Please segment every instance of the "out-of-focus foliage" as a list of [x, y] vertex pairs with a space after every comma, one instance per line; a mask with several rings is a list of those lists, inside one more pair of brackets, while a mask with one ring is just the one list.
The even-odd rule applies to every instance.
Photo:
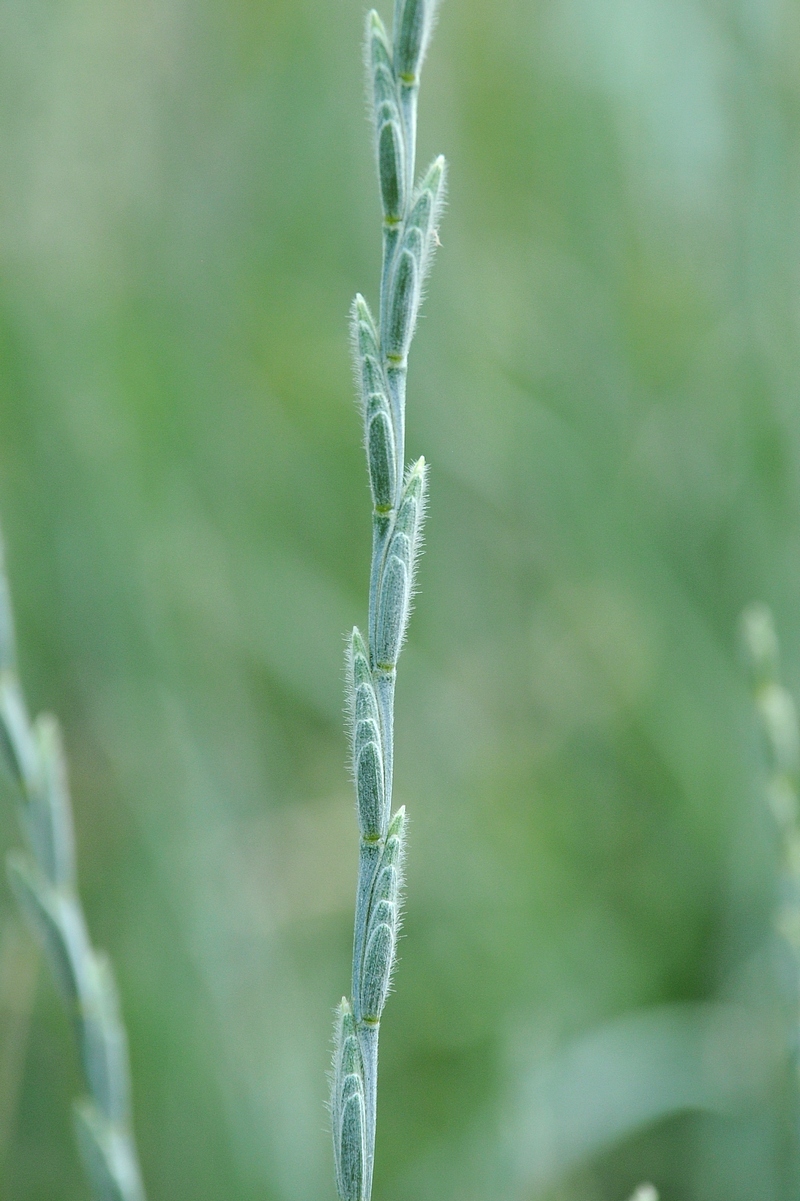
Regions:
[[[667, 1201], [783, 1201], [799, 1194], [793, 1087], [785, 1062], [792, 989], [771, 935], [776, 853], [735, 625], [743, 603], [760, 596], [775, 610], [789, 686], [800, 685], [800, 370], [798, 358], [798, 174], [800, 10], [788, 0], [446, 0], [425, 73], [420, 159], [448, 152], [451, 200], [409, 375], [409, 451], [432, 462], [428, 548], [397, 697], [396, 798], [411, 814], [406, 932], [384, 1032], [375, 1190], [381, 1201], [615, 1201], [649, 1178]], [[345, 331], [349, 299], [379, 274], [378, 202], [363, 110], [360, 4], [342, 0], [3, 0], [0, 11], [0, 496], [28, 699], [62, 717], [72, 774], [82, 892], [94, 940], [114, 957], [131, 1044], [137, 1135], [151, 1201], [297, 1201], [334, 1195], [324, 1098], [331, 1010], [347, 986], [356, 863], [342, 718], [343, 633], [365, 617], [370, 512]], [[80, 1085], [66, 1019], [16, 922], [6, 888], [0, 907], [0, 1193], [10, 1201], [84, 1198], [68, 1103]], [[17, 845], [11, 798], [2, 794], [0, 849]]]

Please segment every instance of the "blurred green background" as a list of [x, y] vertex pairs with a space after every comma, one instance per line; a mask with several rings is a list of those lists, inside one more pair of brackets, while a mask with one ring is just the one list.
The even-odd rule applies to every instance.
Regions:
[[[770, 933], [776, 853], [736, 629], [740, 607], [757, 597], [774, 606], [789, 686], [800, 690], [800, 211], [800, 6], [785, 0], [446, 0], [423, 78], [420, 160], [447, 153], [451, 196], [409, 376], [409, 452], [432, 462], [430, 515], [417, 606], [399, 675], [395, 799], [411, 811], [408, 901], [396, 990], [384, 1019], [375, 1201], [622, 1201], [640, 1179], [653, 1179], [666, 1201], [782, 1201], [800, 1196], [794, 1089], [786, 1063], [792, 983]], [[0, 0], [0, 496], [28, 702], [61, 715], [70, 758], [83, 894], [94, 939], [115, 961], [132, 1048], [137, 1132], [150, 1201], [303, 1201], [334, 1197], [325, 1101], [333, 1006], [348, 987], [357, 837], [342, 725], [343, 632], [364, 621], [370, 546], [368, 492], [348, 356], [346, 313], [355, 290], [377, 298], [380, 223], [361, 73], [362, 3], [344, 0]], [[0, 1196], [6, 1201], [74, 1201], [87, 1195], [71, 1138], [70, 1100], [81, 1087], [68, 1022], [3, 886], [0, 896]], [[0, 804], [0, 851], [19, 842], [9, 790]]]

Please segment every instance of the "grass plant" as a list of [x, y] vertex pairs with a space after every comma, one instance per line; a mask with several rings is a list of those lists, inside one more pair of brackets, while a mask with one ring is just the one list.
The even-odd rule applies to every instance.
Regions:
[[359, 862], [356, 900], [351, 999], [343, 998], [337, 1013], [331, 1108], [337, 1190], [342, 1201], [368, 1201], [371, 1194], [375, 1144], [379, 1029], [394, 964], [399, 922], [406, 817], [402, 807], [392, 817], [393, 723], [396, 668], [408, 621], [425, 504], [427, 466], [422, 458], [404, 470], [405, 408], [408, 353], [437, 234], [445, 181], [445, 161], [439, 156], [416, 184], [415, 159], [419, 75], [435, 16], [433, 0], [396, 0], [391, 40], [375, 10], [367, 17], [366, 60], [383, 217], [383, 259], [377, 322], [361, 294], [354, 301], [350, 322], [373, 508], [373, 538], [367, 638], [354, 628], [348, 644], [348, 699], [359, 834]]
[[10, 595], [0, 548], [0, 738], [2, 758], [17, 792], [21, 825], [28, 850], [10, 852], [7, 862], [10, 884], [23, 913], [48, 958], [57, 985], [74, 1024], [88, 1096], [75, 1104], [75, 1125], [81, 1155], [96, 1201], [145, 1201], [132, 1130], [127, 1041], [111, 966], [106, 956], [92, 947], [78, 894], [73, 827], [64, 753], [57, 719], [44, 713], [30, 722], [18, 675]]

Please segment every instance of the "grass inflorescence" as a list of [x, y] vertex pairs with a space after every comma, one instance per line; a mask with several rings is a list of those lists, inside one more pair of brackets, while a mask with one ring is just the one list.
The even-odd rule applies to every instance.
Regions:
[[397, 661], [407, 628], [426, 500], [426, 464], [422, 458], [405, 468], [405, 404], [408, 354], [434, 249], [445, 186], [445, 160], [437, 157], [417, 183], [415, 167], [417, 104], [420, 72], [436, 12], [433, 0], [396, 0], [391, 40], [375, 10], [367, 18], [366, 59], [383, 217], [383, 259], [377, 322], [364, 298], [358, 294], [352, 307], [351, 328], [373, 510], [373, 538], [367, 637], [354, 628], [348, 644], [348, 703], [360, 839], [351, 996], [337, 1010], [331, 1108], [337, 1188], [342, 1201], [368, 1201], [371, 1194], [375, 1140], [379, 1028], [394, 965], [399, 922], [406, 819], [404, 807], [392, 815], [394, 693]]
[[43, 713], [30, 722], [18, 675], [10, 596], [0, 547], [0, 754], [16, 791], [21, 824], [28, 849], [10, 852], [7, 863], [10, 884], [22, 911], [48, 958], [58, 987], [74, 1025], [88, 1096], [75, 1103], [75, 1125], [80, 1152], [96, 1201], [145, 1201], [131, 1123], [131, 1104], [127, 1041], [112, 970], [108, 958], [91, 945], [77, 889], [74, 836], [65, 760], [58, 723], [54, 717]]

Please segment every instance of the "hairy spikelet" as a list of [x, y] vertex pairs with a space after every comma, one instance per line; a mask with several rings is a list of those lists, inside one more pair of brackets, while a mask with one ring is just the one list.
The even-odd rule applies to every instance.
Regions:
[[393, 528], [388, 543], [379, 581], [374, 656], [376, 666], [383, 670], [391, 670], [395, 668], [406, 633], [414, 587], [415, 571], [421, 545], [426, 493], [426, 465], [423, 458], [409, 468]]
[[350, 324], [354, 369], [373, 508], [373, 546], [369, 596], [369, 623], [366, 637], [354, 628], [347, 642], [346, 701], [359, 836], [359, 869], [356, 902], [351, 1001], [344, 999], [337, 1012], [330, 1106], [338, 1193], [342, 1201], [370, 1201], [374, 1155], [379, 1025], [392, 980], [400, 922], [406, 818], [404, 807], [391, 817], [395, 670], [408, 626], [425, 513], [427, 468], [423, 458], [404, 468], [406, 367], [426, 279], [438, 240], [438, 225], [445, 194], [445, 161], [437, 157], [418, 183], [415, 179], [416, 111], [419, 73], [433, 26], [436, 5], [429, 0], [396, 0], [391, 39], [375, 11], [367, 15], [365, 49], [368, 103], [373, 125], [378, 182], [383, 214], [383, 261], [378, 321], [361, 294], [353, 302]]
[[435, 0], [395, 0], [393, 29], [394, 33], [394, 55], [395, 67], [398, 77], [409, 86], [416, 85], [433, 30], [438, 6]]
[[364, 428], [364, 443], [374, 510], [384, 515], [390, 512], [394, 501], [400, 467], [398, 460], [389, 384], [383, 364], [380, 346], [380, 338], [368, 305], [362, 296], [356, 295], [351, 311], [351, 343], [358, 400]]

